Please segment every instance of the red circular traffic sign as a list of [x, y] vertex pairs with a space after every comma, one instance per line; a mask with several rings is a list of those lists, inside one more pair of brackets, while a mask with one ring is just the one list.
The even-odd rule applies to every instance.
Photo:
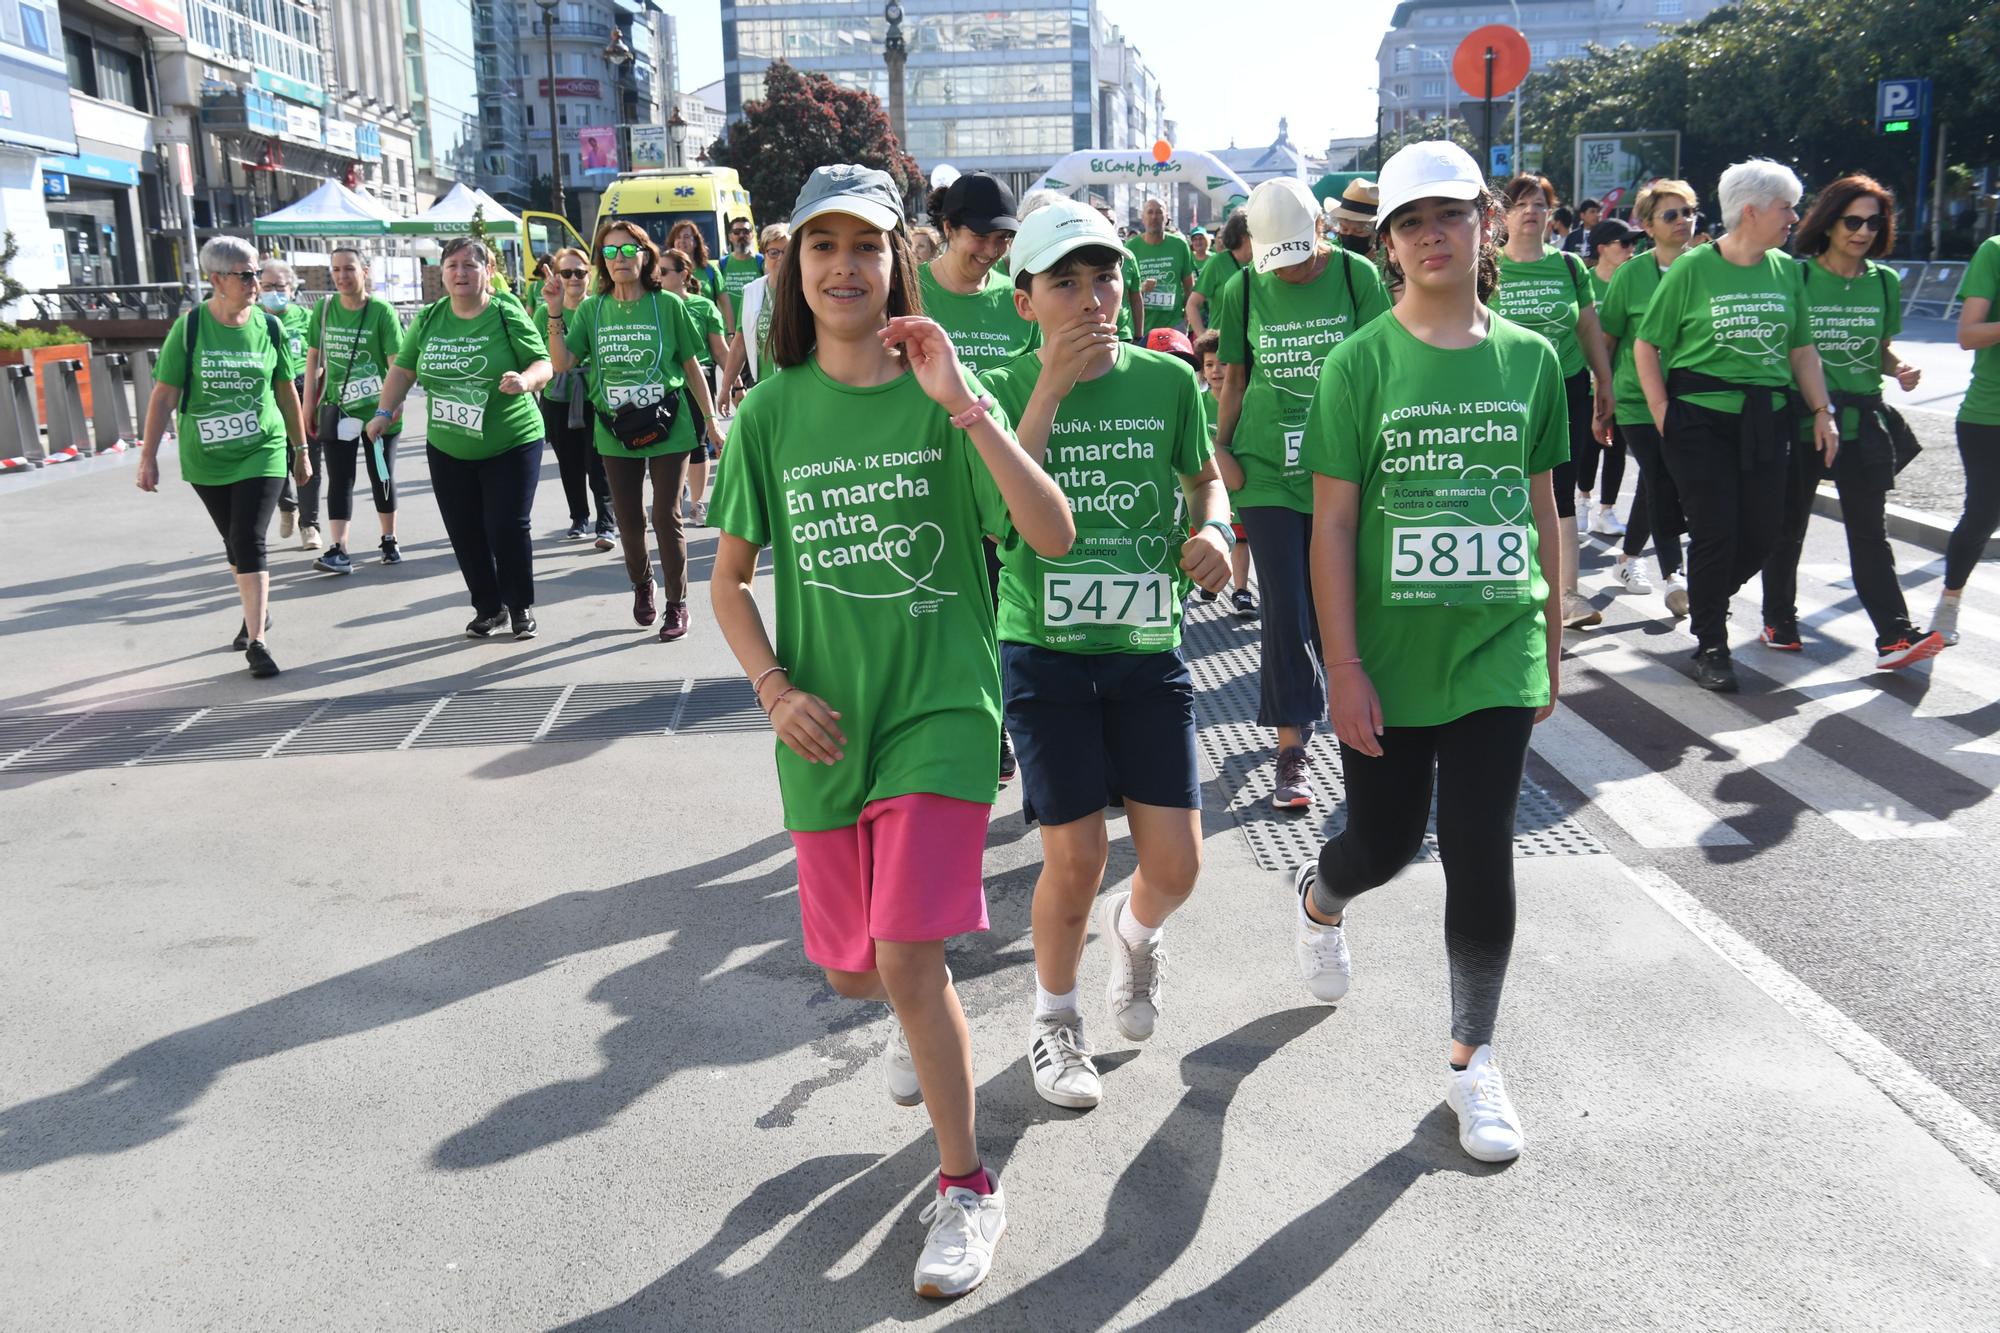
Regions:
[[1466, 96], [1483, 99], [1487, 94], [1485, 55], [1490, 47], [1493, 52], [1491, 95], [1497, 97], [1513, 92], [1529, 72], [1531, 60], [1529, 44], [1520, 31], [1506, 24], [1491, 24], [1475, 29], [1464, 38], [1454, 53], [1452, 69], [1456, 84]]

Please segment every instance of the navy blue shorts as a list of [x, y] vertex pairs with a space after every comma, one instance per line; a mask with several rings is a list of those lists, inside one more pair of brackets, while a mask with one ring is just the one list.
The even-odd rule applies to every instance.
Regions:
[[1075, 654], [1004, 641], [1000, 647], [1007, 727], [1019, 757], [1026, 818], [1052, 825], [1069, 824], [1128, 798], [1150, 806], [1201, 809], [1191, 674], [1179, 650], [1147, 653]]

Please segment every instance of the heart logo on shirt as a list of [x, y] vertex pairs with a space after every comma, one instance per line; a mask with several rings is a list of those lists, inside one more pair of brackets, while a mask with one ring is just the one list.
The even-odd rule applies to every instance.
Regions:
[[884, 552], [883, 560], [914, 587], [926, 586], [940, 559], [944, 545], [944, 534], [937, 523], [927, 522], [915, 526], [889, 525], [880, 530], [878, 540]]
[[1168, 555], [1168, 543], [1165, 537], [1157, 535], [1142, 535], [1135, 540], [1135, 551], [1142, 563], [1149, 569], [1155, 572], [1165, 572]]
[[[1125, 529], [1146, 529], [1156, 525], [1159, 517], [1160, 505], [1158, 486], [1154, 482], [1134, 483], [1121, 481], [1110, 484], [1105, 488], [1106, 512]], [[1130, 496], [1129, 504], [1123, 499]]]
[[1527, 513], [1530, 507], [1529, 491], [1525, 485], [1496, 484], [1490, 491], [1491, 500], [1496, 513], [1504, 521], [1511, 524], [1516, 523]]

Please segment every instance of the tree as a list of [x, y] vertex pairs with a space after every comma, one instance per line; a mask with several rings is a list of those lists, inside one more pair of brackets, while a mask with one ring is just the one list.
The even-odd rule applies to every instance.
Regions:
[[1743, 0], [1673, 29], [1647, 50], [1590, 48], [1583, 57], [1558, 61], [1526, 81], [1524, 139], [1543, 143], [1548, 173], [1570, 194], [1575, 137], [1584, 132], [1679, 129], [1682, 134], [1682, 174], [1712, 203], [1715, 180], [1729, 164], [1751, 156], [1767, 156], [1791, 165], [1811, 187], [1852, 171], [1866, 171], [1897, 191], [1906, 226], [1919, 188], [1915, 135], [1890, 137], [1875, 134], [1875, 85], [1880, 78], [1931, 78], [1939, 118], [1950, 125], [1949, 157], [1960, 162], [1990, 162], [2000, 153], [2000, 8], [1967, 0], [1885, 0], [1861, 7], [1827, 0]]
[[771, 220], [789, 211], [803, 183], [816, 166], [840, 162], [858, 163], [884, 170], [892, 177], [907, 203], [915, 202], [925, 184], [917, 163], [898, 143], [879, 99], [866, 92], [843, 88], [822, 74], [802, 72], [779, 60], [765, 70], [765, 100], [746, 104], [743, 116], [708, 151], [713, 163], [734, 168], [763, 216]]
[[1408, 144], [1449, 139], [1477, 160], [1480, 153], [1480, 146], [1470, 125], [1461, 117], [1454, 115], [1448, 123], [1442, 114], [1419, 121], [1411, 120], [1401, 130], [1385, 130], [1381, 140], [1381, 161], [1375, 162], [1375, 170], [1379, 172], [1382, 163]]

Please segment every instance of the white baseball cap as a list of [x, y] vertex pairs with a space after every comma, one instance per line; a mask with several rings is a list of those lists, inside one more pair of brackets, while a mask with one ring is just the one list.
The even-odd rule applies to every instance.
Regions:
[[1472, 156], [1451, 141], [1429, 141], [1407, 145], [1386, 161], [1378, 175], [1379, 197], [1375, 219], [1377, 230], [1386, 227], [1392, 214], [1409, 203], [1426, 198], [1441, 198], [1470, 201], [1477, 198], [1487, 187], [1484, 177]]
[[1113, 224], [1094, 208], [1068, 197], [1059, 197], [1038, 208], [1021, 220], [1011, 248], [1011, 261], [1014, 272], [1034, 274], [1045, 272], [1071, 252], [1089, 246], [1098, 246], [1122, 252], [1123, 245]]
[[1317, 220], [1320, 215], [1319, 204], [1303, 181], [1288, 176], [1260, 182], [1251, 192], [1246, 208], [1255, 270], [1261, 273], [1311, 260], [1318, 244]]

